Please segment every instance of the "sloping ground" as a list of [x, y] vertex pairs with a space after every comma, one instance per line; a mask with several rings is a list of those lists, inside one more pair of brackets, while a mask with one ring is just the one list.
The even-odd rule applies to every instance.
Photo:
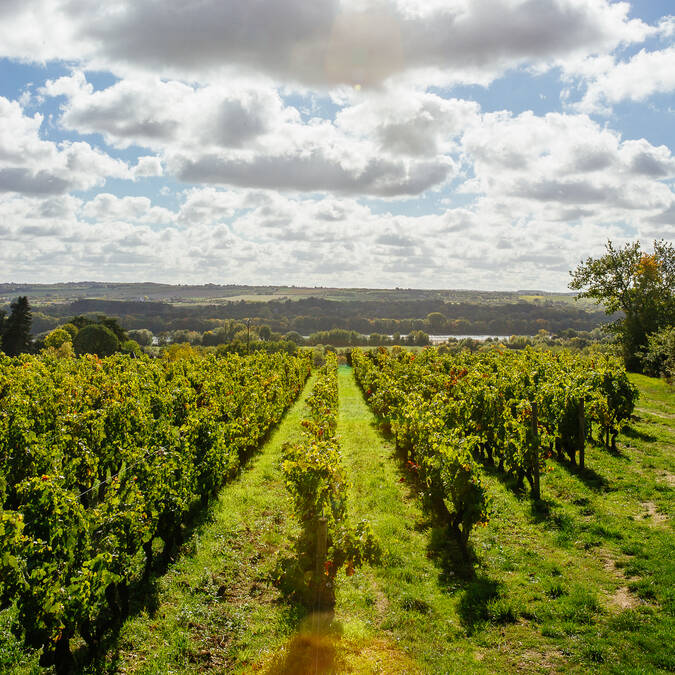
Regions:
[[[128, 619], [108, 653], [88, 670], [98, 673], [201, 673], [260, 672], [273, 674], [310, 673], [537, 673], [568, 672], [657, 673], [675, 670], [673, 655], [675, 581], [673, 517], [675, 470], [675, 394], [661, 381], [635, 376], [642, 393], [637, 414], [614, 455], [594, 446], [587, 448], [587, 472], [551, 461], [542, 482], [543, 502], [537, 506], [494, 472], [486, 477], [495, 508], [489, 525], [472, 533], [473, 563], [469, 569], [453, 556], [453, 543], [423, 513], [417, 487], [365, 403], [348, 367], [339, 372], [340, 402], [338, 431], [350, 482], [349, 509], [354, 518], [369, 518], [383, 548], [381, 564], [338, 576], [337, 604], [331, 616], [309, 615], [272, 584], [278, 563], [291, 554], [296, 529], [280, 470], [281, 446], [298, 438], [312, 381], [273, 435], [236, 482], [224, 489], [209, 515], [133, 617]], [[16, 655], [15, 673], [42, 672]]]
[[616, 455], [591, 446], [586, 453], [589, 470], [580, 475], [574, 467], [550, 462], [550, 471], [542, 481], [544, 502], [536, 507], [496, 473], [486, 477], [494, 502], [494, 515], [487, 527], [472, 534], [475, 576], [468, 575], [451, 555], [452, 543], [421, 514], [417, 490], [389, 444], [379, 433], [348, 368], [341, 371], [340, 427], [346, 463], [353, 483], [350, 505], [357, 514], [370, 519], [386, 550], [383, 566], [343, 579], [336, 614], [348, 633], [381, 637], [383, 633], [418, 661], [423, 672], [665, 672], [675, 667], [672, 650], [675, 568], [672, 557], [675, 546], [672, 521], [675, 432], [675, 397], [664, 382], [638, 376], [633, 380], [642, 388], [641, 411], [623, 437]]

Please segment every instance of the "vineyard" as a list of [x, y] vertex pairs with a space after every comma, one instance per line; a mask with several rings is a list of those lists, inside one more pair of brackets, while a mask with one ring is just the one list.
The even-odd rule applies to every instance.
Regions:
[[[0, 357], [0, 667], [12, 672], [288, 672], [563, 672], [666, 672], [675, 666], [667, 646], [673, 626], [673, 537], [668, 515], [675, 473], [672, 393], [655, 379], [630, 377], [611, 359], [532, 350], [445, 354], [431, 348], [417, 353], [383, 349], [352, 352], [350, 369], [330, 353], [310, 377], [310, 355], [262, 354], [153, 359], [117, 355], [109, 358]], [[154, 610], [143, 597], [155, 585]], [[320, 612], [330, 619], [319, 624], [311, 618]]]
[[130, 571], [140, 567], [143, 576], [152, 568], [156, 540], [162, 543], [160, 554], [166, 558], [180, 537], [182, 524], [196, 504], [204, 505], [233, 474], [297, 396], [309, 371], [309, 360], [279, 356], [156, 362], [118, 357], [102, 360], [94, 358], [64, 360], [25, 358], [0, 362], [0, 492], [3, 504], [0, 527], [2, 602], [15, 602], [27, 645], [43, 648], [42, 663], [66, 672], [71, 666], [70, 642], [77, 633], [92, 648], [117, 616], [127, 612]]
[[356, 376], [375, 412], [386, 420], [396, 441], [396, 447], [404, 450], [425, 489], [422, 493], [427, 504], [453, 531], [465, 554], [471, 529], [476, 524], [486, 525], [490, 510], [490, 500], [481, 478], [481, 464], [498, 465], [498, 469], [514, 477], [520, 490], [527, 478], [534, 500], [541, 497], [540, 477], [551, 455], [566, 456], [575, 464], [577, 453], [583, 469], [586, 437], [592, 438], [594, 423], [600, 440], [615, 449], [617, 433], [633, 412], [638, 393], [623, 369], [609, 361], [582, 359], [529, 350], [519, 353], [504, 354], [497, 351], [448, 357], [428, 349], [419, 356], [403, 352], [394, 357], [384, 350], [367, 354], [357, 350], [353, 355]]

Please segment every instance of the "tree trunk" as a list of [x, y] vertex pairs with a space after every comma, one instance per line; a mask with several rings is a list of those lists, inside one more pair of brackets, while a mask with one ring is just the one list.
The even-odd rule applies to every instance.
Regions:
[[334, 595], [333, 597], [332, 589], [328, 587], [328, 581], [329, 577], [325, 572], [325, 567], [327, 552], [327, 543], [328, 535], [327, 518], [317, 518], [316, 527], [315, 558], [315, 563], [310, 592], [310, 602], [317, 608], [323, 609], [332, 604]]
[[539, 455], [539, 444], [538, 429], [537, 425], [538, 421], [538, 417], [537, 404], [533, 400], [532, 405], [532, 435], [533, 439], [532, 456], [532, 466], [533, 478], [532, 495], [534, 499], [539, 500], [540, 498], [540, 478]]
[[146, 558], [144, 573], [144, 579], [148, 578], [152, 567], [153, 559], [152, 540], [144, 543], [143, 548]]
[[449, 511], [442, 495], [432, 488], [431, 499], [432, 508], [437, 516], [445, 523], [452, 523], [452, 516]]
[[70, 636], [63, 634], [55, 643], [52, 649], [48, 651], [44, 650], [39, 665], [48, 666], [53, 664], [57, 675], [71, 675], [76, 672], [75, 663], [74, 659], [70, 650]]

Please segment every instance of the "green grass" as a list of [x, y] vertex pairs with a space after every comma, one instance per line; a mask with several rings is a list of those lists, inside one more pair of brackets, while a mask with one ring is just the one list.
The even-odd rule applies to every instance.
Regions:
[[675, 397], [664, 382], [635, 375], [634, 379], [643, 393], [637, 416], [614, 455], [593, 446], [587, 448], [588, 471], [581, 475], [571, 467], [553, 463], [543, 482], [544, 501], [536, 508], [527, 497], [518, 496], [498, 474], [485, 478], [494, 499], [494, 515], [488, 526], [472, 534], [475, 576], [465, 575], [449, 551], [452, 543], [420, 512], [420, 502], [387, 440], [376, 430], [376, 421], [365, 407], [349, 369], [340, 369], [340, 423], [345, 459], [352, 482], [350, 507], [355, 516], [369, 518], [385, 549], [384, 565], [342, 579], [336, 614], [348, 633], [360, 631], [371, 637], [386, 636], [417, 661], [422, 672], [542, 672], [547, 671], [637, 673], [666, 672], [675, 666], [672, 654], [675, 569], [671, 556], [675, 548], [672, 525], [666, 514], [673, 513]]
[[[91, 667], [90, 672], [161, 673], [230, 672], [481, 673], [599, 672], [628, 674], [670, 672], [675, 668], [672, 646], [675, 629], [675, 541], [672, 521], [675, 478], [675, 394], [663, 381], [631, 375], [642, 392], [635, 418], [620, 438], [616, 454], [590, 444], [586, 453], [587, 471], [552, 461], [542, 481], [542, 502], [536, 505], [495, 472], [485, 475], [495, 508], [488, 526], [472, 532], [473, 568], [457, 563], [451, 539], [423, 513], [417, 489], [366, 405], [349, 368], [339, 368], [340, 403], [338, 432], [350, 481], [349, 510], [353, 519], [369, 518], [383, 549], [381, 564], [359, 568], [353, 576], [338, 575], [337, 602], [333, 616], [310, 616], [271, 584], [278, 561], [292, 553], [292, 541], [297, 531], [280, 471], [281, 446], [300, 437], [304, 398], [291, 409], [265, 446], [236, 481], [228, 485], [173, 564], [112, 642], [107, 654]], [[41, 672], [6, 633], [12, 616], [0, 612], [0, 671], [19, 673]]]
[[38, 666], [38, 655], [32, 651], [26, 650], [19, 639], [12, 632], [15, 616], [15, 607], [0, 612], [0, 673], [10, 673], [14, 675], [36, 675], [44, 671]]
[[93, 670], [132, 673], [189, 673], [209, 669], [231, 672], [258, 660], [293, 632], [304, 614], [302, 609], [284, 602], [270, 581], [278, 558], [288, 554], [298, 526], [293, 520], [280, 469], [281, 449], [284, 443], [298, 441], [302, 429], [300, 422], [307, 411], [304, 401], [312, 386], [311, 377], [300, 399], [285, 416], [260, 453], [250, 461], [236, 481], [223, 489], [204, 527], [189, 542], [181, 557], [157, 583], [157, 595], [154, 607], [127, 621], [121, 632], [115, 649]]

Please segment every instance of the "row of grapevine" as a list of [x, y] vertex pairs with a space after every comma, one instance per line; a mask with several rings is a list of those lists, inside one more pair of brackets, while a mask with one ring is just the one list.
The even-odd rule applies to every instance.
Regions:
[[475, 354], [443, 355], [434, 350], [426, 350], [420, 354], [356, 351], [353, 355], [356, 377], [374, 410], [389, 421], [398, 446], [412, 453], [435, 510], [446, 519], [464, 544], [473, 524], [484, 521], [488, 510], [488, 500], [480, 480], [479, 463], [497, 464], [499, 469], [514, 476], [520, 486], [527, 479], [535, 497], [539, 498], [539, 475], [547, 457], [555, 452], [568, 454], [572, 462], [596, 424], [600, 436], [607, 445], [613, 444], [619, 429], [632, 414], [637, 395], [624, 370], [610, 359], [600, 357], [593, 359], [528, 349], [521, 352], [502, 352], [498, 350]]
[[443, 410], [443, 396], [434, 395], [420, 376], [423, 372], [420, 368], [412, 369], [416, 356], [404, 351], [398, 358], [382, 350], [366, 354], [358, 349], [351, 354], [356, 378], [371, 406], [377, 414], [389, 421], [399, 449], [403, 449], [410, 464], [418, 473], [420, 482], [424, 487], [422, 494], [426, 507], [451, 529], [465, 554], [471, 529], [478, 523], [486, 523], [489, 512], [489, 499], [481, 477], [480, 467], [473, 457], [477, 439], [472, 434], [463, 434], [457, 419], [451, 421], [444, 413], [454, 414], [460, 411]]
[[361, 562], [376, 560], [378, 549], [369, 523], [363, 520], [354, 526], [349, 522], [347, 510], [348, 481], [342, 462], [339, 441], [336, 436], [338, 401], [337, 356], [328, 352], [325, 365], [320, 369], [316, 382], [307, 401], [311, 416], [301, 422], [305, 431], [303, 440], [296, 444], [287, 444], [283, 449], [283, 471], [287, 488], [292, 498], [295, 513], [303, 529], [297, 543], [298, 559], [289, 580], [295, 591], [299, 592], [307, 605], [316, 609], [330, 606], [334, 603], [335, 577], [344, 566], [350, 575]]
[[299, 393], [310, 370], [309, 358], [275, 354], [246, 357], [194, 357], [171, 362], [118, 355], [103, 360], [93, 357], [58, 359], [50, 356], [10, 358], [0, 356], [0, 598], [2, 605], [17, 604], [19, 621], [27, 644], [43, 648], [42, 663], [64, 671], [72, 667], [71, 640], [78, 635], [93, 649], [110, 626], [127, 612], [129, 585], [148, 573], [157, 554], [166, 558], [180, 538], [186, 517], [209, 500], [255, 448]]

